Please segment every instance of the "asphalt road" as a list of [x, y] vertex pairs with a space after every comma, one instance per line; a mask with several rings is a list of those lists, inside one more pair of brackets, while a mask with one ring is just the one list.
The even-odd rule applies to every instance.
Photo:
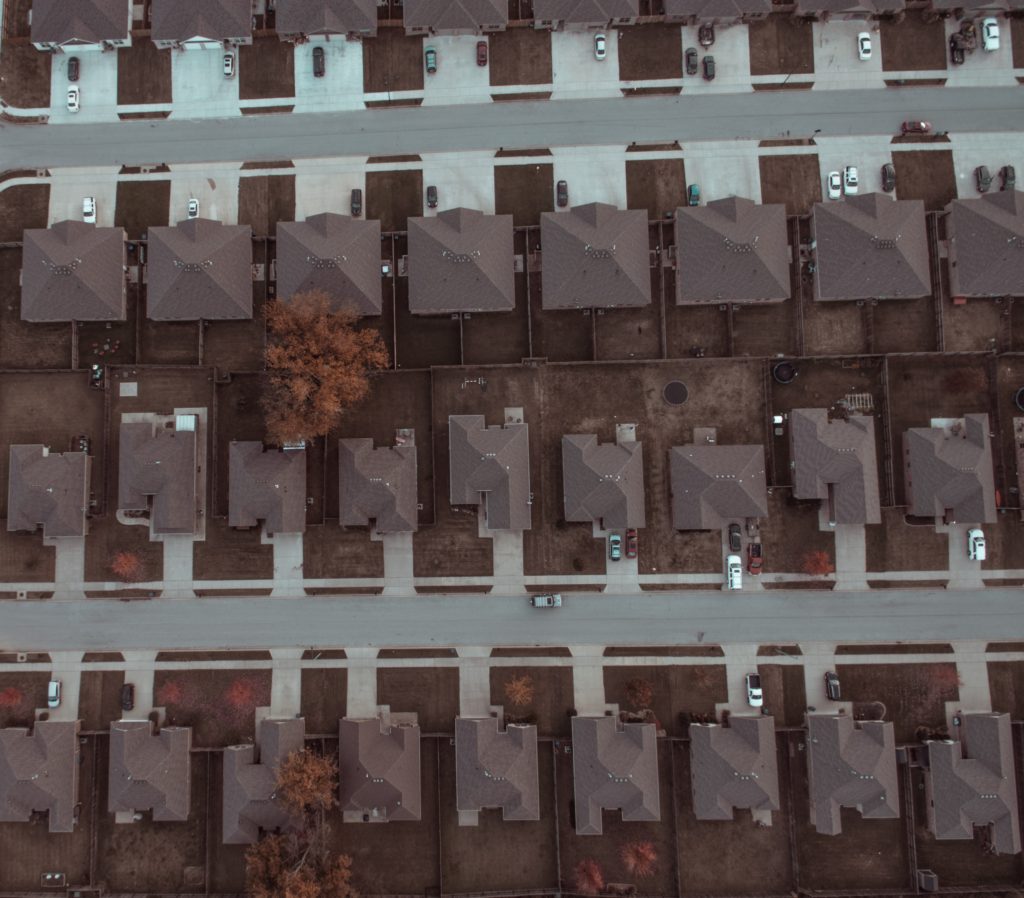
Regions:
[[921, 87], [833, 91], [763, 91], [746, 93], [567, 100], [374, 109], [323, 114], [282, 114], [194, 120], [180, 119], [92, 124], [0, 125], [0, 169], [252, 161], [406, 154], [499, 148], [532, 148], [747, 138], [810, 137], [817, 129], [824, 135], [896, 134], [903, 119], [928, 119], [936, 130], [960, 133], [1024, 131], [1024, 109], [1018, 87], [953, 88]]
[[162, 599], [127, 602], [101, 600], [0, 602], [0, 650], [17, 651], [186, 649], [385, 646], [663, 645], [704, 643], [725, 644], [825, 641], [842, 642], [946, 641], [956, 639], [1009, 640], [1024, 636], [1024, 591], [1016, 587], [979, 590], [910, 589], [857, 592], [781, 591], [735, 594], [701, 591], [682, 593], [657, 592], [626, 596], [567, 594], [562, 609], [532, 609], [527, 598], [480, 595], [422, 596], [414, 598], [348, 597]]

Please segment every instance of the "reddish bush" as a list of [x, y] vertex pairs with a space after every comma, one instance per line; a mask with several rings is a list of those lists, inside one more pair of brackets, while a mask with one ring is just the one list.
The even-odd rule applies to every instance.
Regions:
[[24, 701], [24, 695], [20, 690], [15, 687], [11, 686], [0, 691], [0, 708], [16, 708], [22, 705]]
[[620, 857], [627, 870], [633, 875], [639, 878], [644, 878], [653, 874], [658, 857], [657, 850], [651, 841], [638, 841], [628, 843], [620, 849]]
[[125, 582], [137, 582], [144, 579], [142, 562], [137, 554], [126, 551], [122, 551], [115, 554], [109, 567], [116, 577]]
[[240, 678], [233, 681], [225, 693], [225, 700], [231, 707], [240, 710], [250, 709], [255, 706], [257, 700], [256, 687], [252, 680], [248, 678]]
[[504, 691], [507, 699], [515, 706], [519, 707], [527, 705], [533, 702], [535, 688], [532, 679], [528, 674], [521, 676], [514, 676], [504, 684]]
[[184, 699], [184, 688], [178, 681], [168, 680], [163, 683], [158, 689], [156, 695], [156, 705], [165, 707], [182, 704]]
[[642, 709], [649, 708], [654, 696], [654, 689], [653, 684], [646, 680], [637, 678], [631, 680], [626, 683], [626, 694], [627, 700], [632, 708], [637, 709]]
[[828, 552], [824, 551], [812, 551], [804, 554], [801, 561], [801, 569], [803, 573], [814, 576], [823, 576], [834, 572], [834, 566]]
[[603, 872], [600, 866], [596, 860], [587, 858], [579, 862], [575, 869], [575, 883], [577, 891], [585, 895], [596, 895], [603, 890], [605, 883]]

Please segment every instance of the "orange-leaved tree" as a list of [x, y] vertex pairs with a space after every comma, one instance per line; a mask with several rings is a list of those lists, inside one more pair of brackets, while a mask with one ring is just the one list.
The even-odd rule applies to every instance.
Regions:
[[834, 566], [827, 551], [820, 550], [805, 553], [801, 562], [801, 568], [803, 573], [814, 576], [824, 576], [834, 571]]
[[290, 753], [278, 769], [275, 795], [281, 803], [290, 813], [299, 816], [308, 810], [318, 814], [332, 808], [337, 801], [336, 797], [338, 768], [334, 758], [304, 750]]
[[113, 557], [110, 563], [111, 570], [122, 582], [137, 582], [143, 580], [143, 566], [141, 560], [137, 554], [127, 551], [119, 551]]
[[518, 676], [514, 675], [505, 683], [504, 688], [506, 698], [515, 706], [523, 706], [528, 705], [533, 701], [535, 689], [532, 679], [529, 675]]
[[623, 845], [620, 851], [620, 858], [629, 873], [639, 878], [647, 877], [653, 874], [658, 856], [657, 849], [651, 841], [635, 841]]
[[580, 861], [575, 867], [575, 883], [577, 891], [585, 895], [596, 895], [603, 890], [605, 883], [603, 871], [596, 860], [588, 858]]
[[642, 709], [649, 708], [654, 696], [654, 689], [653, 684], [646, 680], [639, 678], [629, 680], [626, 684], [626, 696], [630, 706], [636, 709]]
[[268, 435], [273, 443], [284, 444], [326, 435], [337, 425], [343, 413], [361, 402], [369, 391], [369, 373], [389, 366], [389, 355], [378, 332], [372, 329], [359, 330], [356, 325], [358, 315], [348, 307], [332, 310], [328, 295], [319, 290], [295, 295], [286, 303], [279, 300], [268, 303], [265, 310], [268, 332], [265, 361], [270, 381], [261, 401]]

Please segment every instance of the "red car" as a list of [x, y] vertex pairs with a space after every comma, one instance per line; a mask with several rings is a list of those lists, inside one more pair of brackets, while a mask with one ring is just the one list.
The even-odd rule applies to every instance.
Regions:
[[915, 133], [928, 134], [931, 130], [931, 123], [923, 121], [906, 121], [902, 123], [901, 132], [904, 135]]
[[753, 575], [757, 575], [761, 573], [763, 562], [763, 549], [761, 543], [752, 542], [748, 544], [748, 562], [747, 569], [749, 574]]
[[631, 528], [626, 531], [626, 556], [629, 560], [637, 557], [637, 547], [638, 539], [637, 530]]
[[486, 41], [478, 41], [476, 47], [476, 55], [477, 65], [482, 67], [487, 65], [488, 59], [488, 45]]

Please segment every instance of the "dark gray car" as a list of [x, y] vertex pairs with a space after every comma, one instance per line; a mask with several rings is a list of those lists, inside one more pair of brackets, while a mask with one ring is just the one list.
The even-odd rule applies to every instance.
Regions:
[[715, 61], [713, 55], [706, 55], [703, 59], [703, 79], [709, 81], [713, 81], [715, 77]]

